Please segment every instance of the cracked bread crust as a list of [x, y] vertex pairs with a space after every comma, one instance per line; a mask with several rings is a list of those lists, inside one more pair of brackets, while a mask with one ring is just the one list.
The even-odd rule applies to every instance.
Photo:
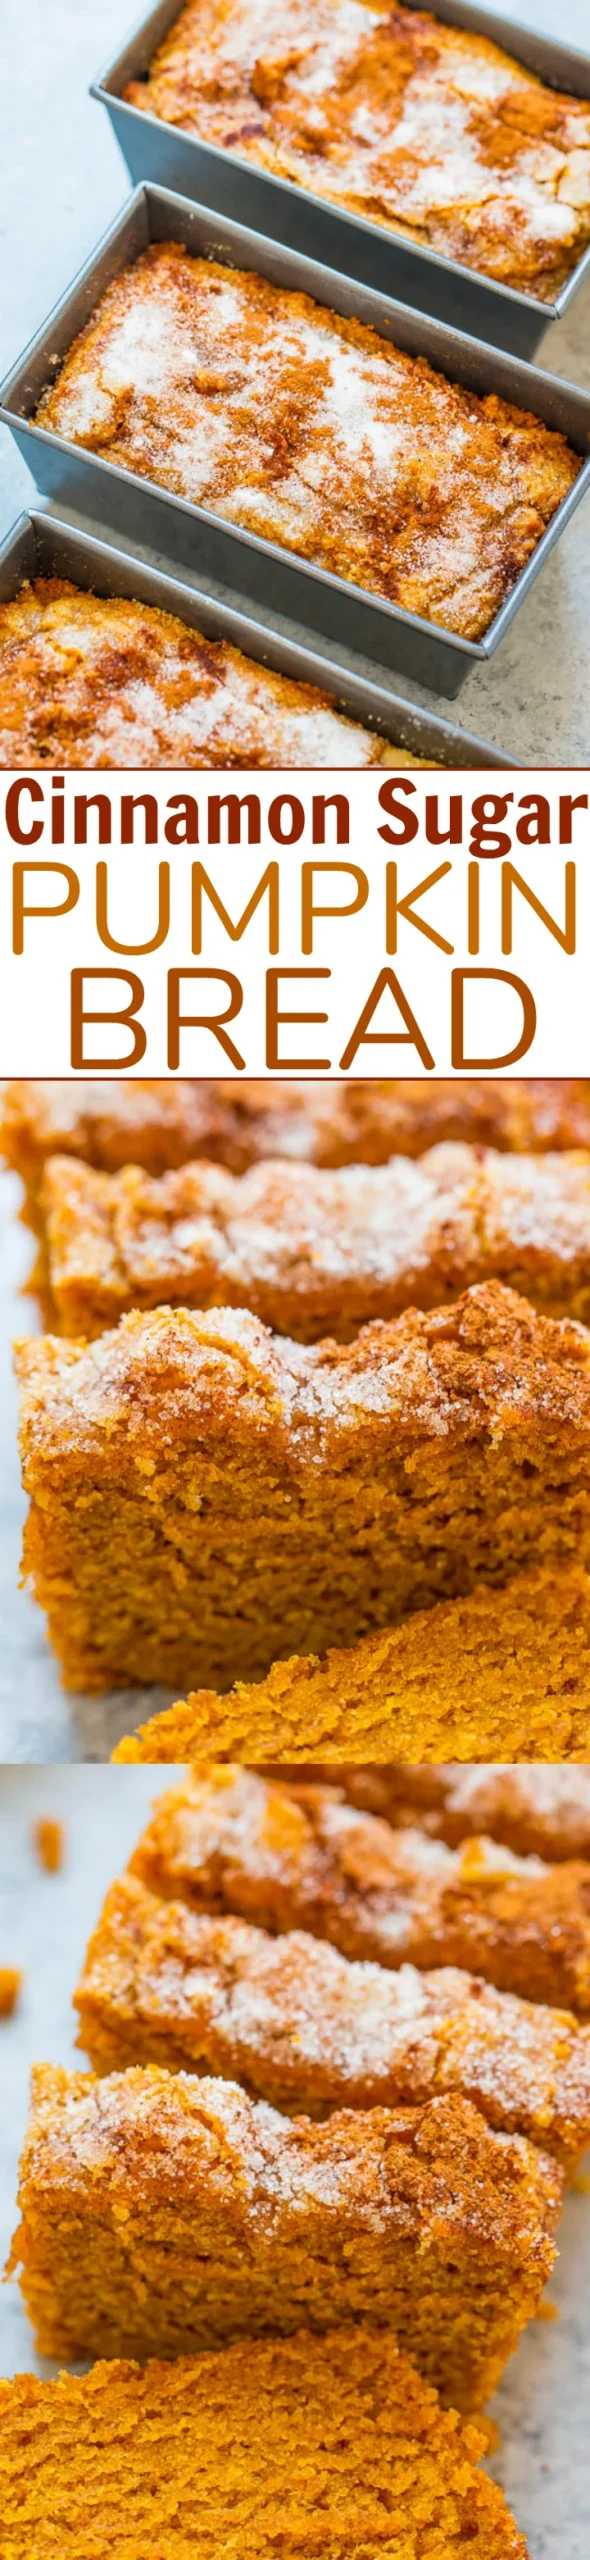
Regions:
[[[566, 1766], [483, 1764], [478, 1768], [449, 1763], [419, 1769], [395, 1762], [383, 1767], [372, 1765], [338, 1771], [338, 1783], [350, 1801], [400, 1827], [419, 1819], [420, 1827], [454, 1847], [474, 1833], [486, 1832], [521, 1856], [537, 1854], [551, 1862], [590, 1858], [590, 1769], [579, 1762], [574, 1773]], [[309, 1770], [310, 1781], [333, 1778], [333, 1770]], [[298, 1774], [303, 1780], [307, 1774], [303, 1767]]]
[[492, 393], [481, 398], [390, 343], [365, 324], [248, 272], [189, 255], [180, 243], [155, 242], [115, 278], [39, 404], [36, 423], [240, 527], [346, 582], [466, 638], [483, 638], [582, 468], [581, 457], [558, 432]]
[[[88, 1689], [154, 1679], [179, 1688], [265, 1674], [277, 1652], [324, 1651], [333, 1639], [353, 1644], [365, 1631], [484, 1582], [501, 1584], [540, 1551], [547, 1563], [583, 1554], [590, 1535], [590, 1338], [582, 1327], [545, 1318], [498, 1284], [473, 1289], [449, 1309], [368, 1325], [348, 1347], [326, 1341], [308, 1348], [269, 1333], [244, 1311], [132, 1314], [88, 1347], [47, 1337], [19, 1345], [16, 1362], [22, 1387], [21, 1451], [30, 1507], [23, 1554], [69, 1685]], [[276, 1756], [265, 1744], [249, 1757]]]
[[452, 2092], [473, 2102], [493, 2128], [526, 2135], [571, 2171], [590, 2140], [590, 2033], [571, 2016], [497, 1992], [472, 1974], [451, 1968], [422, 1973], [406, 1963], [395, 1975], [373, 1963], [350, 1961], [300, 1928], [278, 1939], [236, 1916], [194, 1912], [182, 1901], [164, 1901], [129, 1873], [111, 1886], [89, 1946], [74, 2002], [79, 2018], [78, 2044], [100, 2075], [147, 2063], [239, 2081], [248, 2094], [293, 2115], [305, 2112], [318, 2121], [341, 2109], [412, 2104]]
[[590, 238], [590, 111], [587, 102], [551, 89], [486, 37], [442, 22], [428, 11], [333, 0], [289, 0], [288, 12], [271, 0], [190, 0], [158, 48], [147, 75], [130, 83], [125, 94], [133, 105], [352, 211], [531, 295], [550, 301], [564, 282]]
[[172, 2364], [98, 2363], [87, 2375], [43, 2382], [28, 2374], [0, 2383], [0, 2478], [5, 2560], [90, 2560], [139, 2560], [154, 2560], [156, 2536], [159, 2560], [245, 2560], [276, 2560], [277, 2549], [332, 2560], [423, 2560], [426, 2534], [430, 2560], [462, 2560], [467, 2544], [471, 2560], [529, 2560], [524, 2539], [511, 2519], [501, 2491], [475, 2467], [485, 2447], [485, 2432], [440, 2409], [434, 2393], [388, 2334], [356, 2326], [320, 2338], [301, 2331], [287, 2340], [271, 2339]]
[[510, 1157], [464, 1145], [444, 1144], [424, 1153], [417, 1164], [401, 1156], [380, 1167], [350, 1166], [335, 1172], [271, 1160], [238, 1177], [207, 1162], [189, 1164], [154, 1180], [133, 1164], [112, 1176], [64, 1156], [48, 1158], [40, 1194], [41, 1251], [34, 1281], [47, 1328], [69, 1337], [94, 1337], [129, 1311], [178, 1304], [203, 1310], [215, 1305], [244, 1305], [265, 1324], [304, 1342], [328, 1333], [345, 1342], [370, 1320], [388, 1320], [409, 1307], [439, 1307], [473, 1284], [498, 1279], [553, 1315], [590, 1319], [590, 1156], [583, 1152]]
[[26, 1080], [9, 1083], [0, 1102], [0, 1146], [5, 1162], [20, 1174], [28, 1189], [30, 1215], [48, 1156], [67, 1153], [110, 1173], [131, 1163], [156, 1176], [201, 1155], [224, 1164], [236, 1175], [265, 1158], [276, 1156], [331, 1167], [357, 1162], [382, 1164], [395, 1152], [414, 1157], [440, 1141], [469, 1142], [515, 1153], [590, 1147], [590, 1085], [587, 1081], [490, 1079], [275, 1081], [118, 1080]]
[[394, 1969], [409, 1961], [423, 1970], [443, 1964], [474, 1971], [506, 1992], [590, 2015], [590, 1866], [574, 1860], [553, 1868], [534, 1858], [521, 1859], [482, 1836], [454, 1851], [417, 1829], [394, 1831], [376, 1816], [359, 1812], [333, 1787], [285, 1786], [241, 1767], [195, 1768], [158, 1801], [129, 1866], [151, 1891], [197, 1910], [232, 1911], [276, 1934], [296, 1928], [331, 1942], [351, 1959], [368, 1959]]
[[364, 2317], [401, 2335], [408, 2353], [454, 2406], [476, 2410], [489, 2396], [526, 2320], [535, 2315], [555, 2254], [555, 2230], [564, 2191], [559, 2166], [522, 2138], [491, 2132], [476, 2109], [456, 2097], [437, 2098], [422, 2108], [340, 2113], [323, 2124], [281, 2116], [228, 2082], [139, 2068], [99, 2080], [42, 2066], [34, 2072], [31, 2116], [20, 2168], [21, 2221], [12, 2252], [41, 2353], [62, 2356], [181, 2354], [268, 2332], [288, 2333], [303, 2325], [320, 2331]]
[[412, 765], [420, 761], [339, 713], [329, 694], [264, 667], [225, 640], [208, 638], [166, 611], [128, 599], [98, 596], [55, 577], [25, 585], [14, 600], [0, 603], [0, 766], [83, 768], [229, 768]]

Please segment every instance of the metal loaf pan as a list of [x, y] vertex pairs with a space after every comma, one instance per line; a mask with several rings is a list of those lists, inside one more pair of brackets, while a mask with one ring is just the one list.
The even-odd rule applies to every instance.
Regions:
[[[181, 13], [182, 0], [158, 0], [92, 84], [91, 94], [105, 106], [134, 184], [147, 178], [193, 198], [377, 290], [404, 301], [530, 359], [549, 323], [563, 315], [590, 267], [590, 248], [582, 255], [559, 295], [550, 303], [504, 285], [430, 249], [408, 241], [380, 224], [337, 208], [297, 184], [273, 176], [237, 154], [201, 141], [126, 102], [123, 93], [129, 82], [145, 74], [157, 48]], [[550, 86], [590, 100], [590, 56], [476, 5], [476, 0], [426, 0], [441, 21], [490, 38]], [[425, 0], [405, 0], [405, 6], [420, 9]]]
[[433, 765], [473, 769], [519, 769], [520, 763], [417, 705], [327, 661], [318, 650], [304, 648], [285, 633], [276, 632], [221, 596], [208, 594], [162, 571], [125, 547], [105, 541], [82, 525], [65, 521], [51, 513], [33, 511], [22, 515], [0, 547], [0, 602], [12, 601], [26, 579], [62, 577], [97, 594], [126, 597], [168, 611], [212, 638], [226, 637], [251, 658], [282, 673], [331, 693], [336, 708]]
[[[472, 666], [486, 662], [494, 653], [554, 543], [590, 483], [590, 395], [353, 282], [223, 218], [152, 185], [138, 189], [1, 388], [0, 411], [45, 497], [135, 545], [157, 552], [164, 566], [179, 567], [198, 582], [232, 588], [271, 616], [278, 614], [426, 685], [454, 696]], [[479, 394], [496, 393], [562, 431], [584, 459], [584, 466], [484, 637], [474, 643], [301, 559], [284, 549], [179, 498], [35, 424], [32, 418], [43, 390], [115, 275], [153, 240], [180, 240], [191, 252], [260, 273], [281, 287], [301, 290], [340, 314], [355, 316], [410, 353], [427, 357], [439, 370]]]

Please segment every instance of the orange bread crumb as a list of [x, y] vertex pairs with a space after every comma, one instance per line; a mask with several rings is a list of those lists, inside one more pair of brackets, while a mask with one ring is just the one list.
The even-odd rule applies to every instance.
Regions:
[[22, 1974], [17, 1968], [1, 1966], [0, 1971], [0, 2020], [7, 2020], [14, 2014], [19, 1998], [22, 1985]]
[[333, 1787], [287, 1787], [241, 1767], [213, 1767], [188, 1771], [180, 1784], [160, 1798], [129, 1864], [151, 1891], [201, 1910], [232, 1911], [275, 1933], [297, 1928], [333, 1942], [349, 1958], [369, 1959], [394, 1969], [407, 1961], [425, 1970], [446, 1963], [472, 1972], [521, 1997], [590, 2014], [590, 1867], [579, 1861], [551, 1867], [534, 1858], [520, 1859], [486, 1839], [471, 1839], [457, 1851], [417, 1830], [394, 1831], [379, 1818], [354, 1810]]
[[272, 2339], [168, 2364], [100, 2363], [82, 2379], [61, 2375], [57, 2382], [41, 2382], [29, 2374], [0, 2384], [0, 2499], [3, 2560], [247, 2560], [308, 2560], [422, 2560], [503, 2560], [527, 2560], [527, 2549], [498, 2488], [475, 2468], [486, 2442], [484, 2431], [440, 2409], [435, 2395], [390, 2336], [355, 2327], [320, 2338], [301, 2332], [287, 2340]]
[[[45, 1338], [20, 1345], [23, 1478], [31, 1501], [23, 1554], [69, 1686], [82, 1689], [160, 1680], [175, 1689], [265, 1676], [276, 1654], [322, 1652], [333, 1642], [343, 1645], [439, 1599], [461, 1596], [480, 1582], [496, 1585], [535, 1562], [583, 1562], [590, 1539], [590, 1335], [584, 1327], [543, 1316], [498, 1282], [471, 1289], [451, 1307], [366, 1326], [351, 1345], [302, 1345], [269, 1332], [244, 1310], [168, 1311], [123, 1316], [118, 1328], [88, 1346]], [[262, 1734], [245, 1758], [275, 1757]], [[367, 1738], [359, 1719], [358, 1755], [367, 1758]], [[306, 1721], [307, 1757], [314, 1737]]]
[[477, 2110], [457, 2096], [438, 2097], [421, 2107], [337, 2113], [323, 2123], [280, 2115], [230, 2082], [138, 2068], [100, 2080], [43, 2066], [33, 2073], [32, 2110], [19, 2174], [21, 2222], [11, 2251], [41, 2353], [76, 2358], [103, 2354], [174, 2355], [257, 2334], [292, 2332], [302, 2324], [320, 2331], [361, 2318], [394, 2330], [418, 2365], [454, 2406], [473, 2410], [489, 2397], [523, 2327], [536, 2309], [555, 2255], [555, 2230], [563, 2193], [563, 2174], [557, 2164], [523, 2138], [490, 2130]]
[[[312, 1753], [325, 1755], [325, 1769], [341, 1782], [342, 1764], [370, 1751], [377, 1759], [369, 1773], [349, 1768], [344, 1780], [353, 1799], [389, 1813], [391, 1752], [406, 1754], [408, 1820], [422, 1819], [429, 1772], [413, 1763], [434, 1760], [445, 1747], [471, 1765], [496, 1748], [509, 1761], [532, 1752], [563, 1764], [590, 1751], [590, 1577], [578, 1563], [512, 1575], [504, 1588], [481, 1586], [464, 1598], [438, 1603], [352, 1645], [330, 1649], [323, 1661], [315, 1655], [276, 1661], [264, 1682], [239, 1682], [228, 1695], [201, 1689], [149, 1719], [136, 1735], [122, 1738], [112, 1758], [176, 1763], [207, 1758], [300, 1764], [303, 1778]], [[495, 1830], [493, 1802], [487, 1821], [485, 1793], [481, 1821], [464, 1827]], [[451, 1836], [462, 1837], [460, 1812]], [[391, 1782], [400, 1806], [400, 1779]], [[582, 1846], [587, 1853], [590, 1833], [587, 1823]]]
[[61, 1821], [50, 1817], [39, 1817], [34, 1826], [34, 1845], [39, 1864], [50, 1874], [58, 1872], [63, 1864], [65, 1841], [63, 1825]]
[[343, 2107], [414, 2104], [451, 2091], [472, 2101], [496, 2129], [526, 2134], [572, 2170], [590, 2140], [590, 2031], [567, 2014], [500, 1993], [472, 1974], [454, 1969], [420, 1972], [408, 1963], [392, 1974], [374, 1963], [353, 1962], [300, 1929], [277, 1938], [235, 1916], [193, 1912], [181, 1901], [163, 1901], [129, 1873], [110, 1887], [74, 1999], [80, 2022], [78, 2042], [99, 2074], [145, 2062], [227, 2077], [289, 2114], [307, 2113], [318, 2120]]

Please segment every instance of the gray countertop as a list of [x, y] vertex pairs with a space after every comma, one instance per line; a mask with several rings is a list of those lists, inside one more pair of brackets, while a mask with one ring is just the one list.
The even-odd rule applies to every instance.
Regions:
[[[105, 114], [87, 96], [89, 80], [141, 10], [128, 0], [52, 0], [3, 0], [0, 27], [0, 375], [14, 360], [126, 197], [127, 177]], [[490, 667], [469, 675], [456, 708], [461, 724], [530, 765], [587, 763], [590, 750], [590, 505], [587, 501], [558, 545]], [[546, 333], [538, 357], [549, 369], [590, 388], [590, 280], [563, 321]], [[590, 49], [589, 0], [542, 0], [506, 0], [506, 10], [517, 23], [541, 27], [567, 41]], [[0, 432], [0, 537], [33, 494], [33, 485], [6, 432]], [[432, 707], [445, 710], [439, 697], [409, 683], [406, 690]]]
[[[14, 2227], [17, 2163], [26, 2118], [29, 2071], [35, 2059], [84, 2068], [84, 2058], [75, 2052], [71, 1998], [87, 1940], [109, 1881], [128, 1855], [146, 1816], [151, 1798], [172, 1774], [140, 1769], [70, 1769], [0, 1770], [0, 1961], [20, 1964], [25, 1975], [21, 2003], [13, 2021], [0, 2025], [0, 2257], [4, 2259]], [[492, 2466], [529, 2541], [531, 2560], [586, 2560], [590, 2546], [590, 2474], [587, 2455], [590, 2352], [590, 2198], [571, 2193], [560, 2226], [560, 2256], [548, 2293], [557, 2317], [530, 2325], [506, 2374], [492, 2410], [501, 2433]], [[0, 2290], [0, 2374], [31, 2369], [49, 2374], [55, 2369], [37, 2362], [16, 2283]], [[59, 1814], [66, 1826], [66, 1860], [61, 1874], [50, 1878], [39, 1869], [31, 1847], [31, 1826], [37, 1815]]]

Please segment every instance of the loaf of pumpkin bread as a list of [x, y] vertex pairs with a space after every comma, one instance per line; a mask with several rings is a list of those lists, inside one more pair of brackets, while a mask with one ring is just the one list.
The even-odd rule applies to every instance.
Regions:
[[101, 596], [59, 577], [28, 581], [14, 598], [0, 601], [0, 768], [59, 766], [61, 770], [262, 768], [406, 766], [421, 761], [341, 713], [330, 694], [259, 663], [223, 637], [211, 638], [160, 607], [121, 596]]
[[564, 95], [491, 41], [484, 26], [447, 23], [437, 11], [356, 0], [266, 0], [263, 7], [240, 0], [189, 0], [162, 35], [150, 67], [131, 79], [125, 94], [135, 108], [302, 187], [348, 211], [545, 301], [551, 301], [580, 256], [590, 235], [590, 111], [585, 95]]
[[424, 354], [414, 355], [355, 316], [343, 315], [303, 291], [270, 281], [256, 267], [245, 269], [195, 253], [170, 236], [154, 240], [112, 276], [81, 332], [74, 338], [33, 414], [42, 430], [101, 456], [123, 471], [280, 549], [286, 561], [311, 564], [342, 585], [351, 605], [361, 591], [466, 639], [483, 639], [584, 467], [582, 455], [555, 426], [495, 391], [480, 394], [454, 379]]

